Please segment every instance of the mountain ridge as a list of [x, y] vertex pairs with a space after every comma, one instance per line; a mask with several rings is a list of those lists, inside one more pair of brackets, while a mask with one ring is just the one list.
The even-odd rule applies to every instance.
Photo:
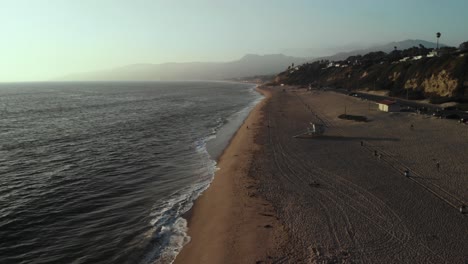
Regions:
[[268, 54], [264, 55], [252, 54], [247, 54], [238, 60], [227, 62], [188, 62], [184, 63], [170, 62], [158, 64], [144, 63], [137, 63], [100, 71], [78, 73], [67, 75], [57, 79], [61, 81], [80, 81], [84, 80], [91, 81], [118, 80], [116, 81], [134, 80], [221, 80], [238, 78], [255, 75], [269, 75], [276, 74], [284, 70], [293, 63], [298, 64], [304, 63], [310, 60], [310, 58], [301, 58], [288, 56], [281, 54]]
[[379, 51], [390, 52], [396, 45], [400, 50], [421, 44], [429, 48], [433, 48], [436, 44], [432, 42], [421, 40], [403, 40], [405, 41], [393, 42], [364, 49], [338, 53], [331, 56], [318, 58], [310, 57], [299, 57], [289, 56], [281, 53], [275, 54], [246, 54], [237, 60], [226, 62], [168, 62], [159, 64], [145, 63], [137, 63], [100, 71], [87, 72], [71, 74], [55, 79], [59, 81], [133, 81], [137, 80], [144, 81], [167, 80], [217, 80], [236, 79], [253, 76], [268, 75], [274, 75], [280, 73], [293, 64], [298, 65], [308, 62], [320, 60], [341, 60], [353, 55], [364, 54], [373, 51]]

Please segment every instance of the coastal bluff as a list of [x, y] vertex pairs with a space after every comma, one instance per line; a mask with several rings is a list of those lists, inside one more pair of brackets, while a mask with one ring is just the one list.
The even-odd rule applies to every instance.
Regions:
[[350, 90], [385, 91], [391, 96], [400, 97], [417, 100], [428, 99], [435, 103], [447, 101], [454, 101], [462, 103], [468, 102], [468, 56], [467, 51], [445, 48], [439, 54], [423, 47], [401, 51], [395, 50], [389, 53], [381, 52], [372, 52], [362, 56], [351, 56], [341, 61], [333, 61], [323, 60], [305, 64], [295, 67], [291, 67], [277, 75], [272, 84], [296, 85], [322, 87], [335, 87]]

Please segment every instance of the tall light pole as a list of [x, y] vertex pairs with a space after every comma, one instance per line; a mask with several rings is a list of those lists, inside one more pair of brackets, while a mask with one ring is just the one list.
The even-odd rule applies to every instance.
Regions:
[[437, 41], [437, 51], [439, 48], [439, 38], [441, 37], [441, 33], [439, 32], [436, 33]]

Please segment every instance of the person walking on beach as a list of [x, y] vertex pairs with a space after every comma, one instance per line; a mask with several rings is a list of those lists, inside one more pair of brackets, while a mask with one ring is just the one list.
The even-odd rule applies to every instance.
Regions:
[[377, 150], [374, 150], [374, 156], [378, 156], [378, 154]]
[[437, 160], [436, 165], [437, 171], [440, 171], [440, 162], [438, 161]]
[[362, 147], [364, 144], [364, 142], [362, 141], [360, 143]]

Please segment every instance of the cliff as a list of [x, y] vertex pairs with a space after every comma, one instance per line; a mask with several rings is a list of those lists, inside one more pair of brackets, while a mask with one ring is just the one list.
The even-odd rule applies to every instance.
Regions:
[[390, 53], [378, 52], [373, 52], [363, 56], [353, 56], [343, 61], [333, 62], [323, 60], [290, 68], [276, 76], [274, 82], [278, 84], [309, 85], [323, 87], [328, 86], [353, 90], [388, 90], [390, 96], [404, 97], [408, 96], [411, 99], [419, 99], [430, 98], [434, 101], [442, 101], [453, 100], [463, 102], [468, 101], [468, 54], [464, 54], [460, 51], [446, 50], [444, 55], [431, 57], [430, 50], [423, 48], [401, 51], [395, 51]]

